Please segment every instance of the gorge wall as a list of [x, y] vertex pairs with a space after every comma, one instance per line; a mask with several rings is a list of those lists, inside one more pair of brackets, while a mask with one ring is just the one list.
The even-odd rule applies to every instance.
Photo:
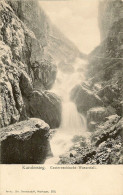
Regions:
[[[1, 88], [1, 117], [2, 147], [3, 163], [20, 163], [24, 162], [33, 163], [39, 163], [42, 161], [41, 156], [45, 159], [49, 145], [46, 134], [49, 132], [49, 128], [55, 128], [59, 127], [61, 119], [61, 100], [57, 95], [47, 90], [51, 88], [56, 78], [57, 71], [57, 67], [64, 71], [72, 71], [72, 63], [78, 58], [86, 58], [86, 56], [77, 49], [74, 44], [67, 39], [51, 22], [39, 5], [37, 1], [26, 0], [26, 1], [16, 0], [1, 0], [0, 3], [0, 57], [0, 66], [1, 78], [0, 82]], [[86, 164], [92, 163], [102, 164], [123, 163], [123, 150], [122, 146], [123, 130], [123, 122], [122, 118], [123, 108], [123, 89], [122, 85], [123, 81], [123, 14], [123, 1], [119, 0], [113, 0], [109, 1], [103, 0], [99, 2], [99, 23], [101, 35], [101, 44], [91, 52], [88, 56], [87, 80], [81, 84], [74, 87], [71, 92], [71, 98], [75, 103], [79, 112], [85, 115], [87, 119], [88, 130], [92, 132], [92, 145], [89, 146], [77, 139], [81, 147], [75, 149], [81, 152], [74, 156], [71, 151], [69, 158], [62, 158], [61, 163], [69, 163]], [[26, 157], [29, 152], [30, 156], [27, 161]], [[24, 156], [20, 159], [22, 152]], [[14, 152], [17, 146], [18, 151]], [[27, 132], [22, 132], [24, 128]], [[10, 150], [6, 146], [10, 145]], [[38, 155], [42, 149], [40, 157]], [[17, 162], [15, 154], [18, 156]], [[4, 156], [7, 152], [8, 157]], [[31, 144], [33, 140], [33, 149]], [[35, 117], [40, 119], [34, 119]], [[46, 152], [44, 149], [46, 146]]]
[[[123, 97], [123, 86], [122, 88], [123, 78], [122, 76], [123, 72], [123, 10], [123, 1], [119, 0], [113, 0], [109, 1], [103, 0], [99, 2], [99, 23], [100, 31], [102, 38], [100, 45], [95, 48], [88, 56], [88, 68], [86, 76], [87, 80], [83, 83], [75, 87], [71, 92], [71, 98], [77, 105], [79, 112], [83, 112], [86, 114], [89, 109], [93, 107], [98, 107], [103, 106], [108, 108], [109, 113], [115, 113], [122, 117], [123, 109], [122, 107], [123, 103], [122, 101]], [[115, 15], [118, 11], [117, 18]], [[104, 32], [106, 33], [104, 36]]]
[[52, 61], [62, 66], [65, 64], [67, 65], [74, 62], [77, 56], [78, 57], [86, 57], [86, 55], [79, 51], [77, 47], [69, 40], [64, 35], [54, 24], [53, 25], [49, 18], [41, 7], [37, 0], [36, 1], [32, 0], [27, 0], [22, 3], [21, 1], [12, 1], [8, 0], [8, 2], [12, 7], [19, 19], [24, 22], [29, 29], [34, 32], [34, 33], [36, 37], [39, 41], [43, 49], [43, 54], [42, 58], [52, 62]]
[[123, 9], [122, 1], [120, 0], [100, 0], [99, 5], [98, 19], [100, 31], [101, 38], [102, 42], [108, 35], [110, 31], [112, 26], [113, 26], [114, 22], [118, 22], [119, 20], [123, 18], [123, 11], [122, 7]]
[[111, 105], [116, 109], [117, 113], [121, 115], [122, 113], [122, 104], [123, 90], [122, 85], [123, 79], [122, 81], [123, 67], [123, 1], [119, 0], [105, 1], [105, 0], [100, 2], [99, 7], [99, 19], [100, 29], [102, 40], [101, 44], [93, 51], [91, 53], [89, 56], [89, 63], [88, 67], [89, 71], [89, 77], [91, 77], [93, 86], [97, 83], [101, 85], [103, 89], [102, 91], [98, 92], [97, 92], [99, 96], [103, 97], [103, 100], [106, 105]]
[[[88, 129], [91, 133], [90, 145], [80, 137], [76, 138], [76, 142], [74, 146], [70, 150], [68, 154], [63, 155], [59, 163], [64, 164], [123, 164], [123, 147], [122, 143], [123, 139], [123, 76], [123, 1], [119, 0], [100, 0], [99, 3], [99, 25], [101, 37], [101, 42], [88, 56], [88, 68], [86, 76], [86, 81], [74, 87], [71, 92], [71, 98], [76, 104], [79, 112], [86, 115]], [[76, 147], [77, 143], [81, 145], [81, 147]]]
[[[14, 1], [8, 0], [2, 0], [0, 3], [0, 15], [1, 21], [0, 30], [0, 43], [1, 83], [1, 106], [2, 104], [1, 113], [1, 127], [7, 126], [18, 121], [27, 119], [28, 115], [34, 117], [37, 110], [38, 110], [36, 117], [41, 118], [45, 112], [45, 117], [42, 118], [45, 120], [45, 122], [49, 122], [49, 115], [51, 116], [48, 105], [52, 106], [52, 112], [56, 113], [56, 109], [58, 111], [57, 116], [51, 119], [55, 121], [54, 124], [50, 126], [54, 127], [59, 126], [60, 120], [60, 99], [53, 94], [48, 93], [48, 94], [41, 92], [51, 88], [56, 78], [57, 70], [56, 64], [60, 64], [61, 68], [64, 61], [66, 65], [73, 61], [79, 56], [84, 56], [84, 54], [80, 53], [78, 49], [52, 24], [50, 20], [40, 6], [39, 7], [38, 1], [33, 1], [27, 0], [22, 2], [21, 0]], [[49, 98], [49, 104], [44, 108], [42, 101], [46, 103]], [[38, 102], [34, 103], [37, 99], [41, 99], [39, 105]], [[32, 105], [35, 105], [34, 109]], [[38, 109], [40, 104], [40, 110]], [[29, 107], [31, 104], [31, 108]]]

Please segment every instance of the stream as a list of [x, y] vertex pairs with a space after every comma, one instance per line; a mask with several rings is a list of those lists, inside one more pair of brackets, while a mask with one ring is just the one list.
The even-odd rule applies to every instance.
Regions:
[[73, 145], [74, 144], [72, 140], [74, 136], [79, 136], [88, 137], [88, 134], [86, 124], [86, 120], [84, 116], [78, 112], [76, 106], [70, 99], [70, 93], [72, 88], [76, 85], [82, 83], [85, 79], [84, 75], [86, 68], [87, 61], [81, 60], [82, 59], [77, 59], [73, 67], [74, 69], [73, 73], [63, 72], [58, 69], [57, 77], [54, 85], [51, 91], [61, 97], [62, 101], [62, 117], [60, 126], [56, 131], [56, 132], [50, 141], [51, 150], [53, 155], [54, 156], [47, 159], [46, 158], [45, 164], [57, 164], [60, 158], [60, 155], [65, 154]]

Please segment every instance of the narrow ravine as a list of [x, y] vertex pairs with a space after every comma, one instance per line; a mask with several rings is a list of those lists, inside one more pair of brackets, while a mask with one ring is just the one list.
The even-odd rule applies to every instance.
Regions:
[[[49, 5], [43, 6], [43, 2], [36, 0], [17, 1], [7, 0], [2, 0], [0, 3], [1, 34], [0, 32], [0, 48], [1, 80], [1, 105], [0, 110], [1, 114], [0, 118], [1, 136], [0, 140], [1, 144], [1, 156], [0, 163], [5, 164], [40, 164], [44, 163], [71, 164], [123, 164], [123, 147], [122, 143], [123, 137], [123, 89], [122, 85], [123, 81], [123, 40], [122, 36], [123, 22], [123, 0], [115, 0], [111, 1], [103, 0], [94, 4], [91, 14], [87, 18], [82, 10], [85, 9], [85, 1], [81, 2], [79, 9], [74, 5], [64, 2], [70, 11], [68, 17], [63, 17], [64, 14], [60, 14], [61, 20], [56, 12], [64, 10], [64, 5], [60, 5], [60, 10], [55, 3], [52, 9]], [[72, 19], [74, 10], [76, 13], [73, 19], [77, 19], [77, 23], [70, 23]], [[87, 3], [87, 10], [92, 10], [92, 5]], [[70, 26], [65, 22], [69, 19]], [[83, 18], [85, 19], [83, 24]]]
[[82, 60], [78, 59], [74, 65], [73, 67], [74, 69], [73, 73], [63, 72], [58, 69], [58, 71], [56, 81], [51, 91], [60, 96], [62, 100], [62, 117], [60, 126], [56, 131], [56, 132], [50, 141], [51, 150], [53, 155], [53, 157], [46, 160], [45, 164], [57, 163], [59, 160], [60, 155], [64, 154], [65, 153], [72, 147], [73, 143], [73, 140], [72, 142], [74, 136], [81, 136], [85, 137], [89, 135], [88, 134], [86, 124], [86, 120], [84, 116], [78, 112], [75, 103], [73, 103], [70, 99], [70, 94], [71, 90], [75, 85], [83, 82], [84, 80], [84, 75], [86, 68], [87, 61]]

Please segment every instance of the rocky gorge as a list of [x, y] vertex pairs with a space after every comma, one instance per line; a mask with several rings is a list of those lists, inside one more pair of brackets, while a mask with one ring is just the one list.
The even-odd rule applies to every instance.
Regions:
[[[67, 38], [53, 25], [48, 17], [40, 6], [38, 1], [33, 1], [28, 0], [23, 2], [19, 0], [19, 1], [2, 0], [0, 3], [0, 66], [1, 78], [0, 82], [1, 90], [1, 111], [1, 115], [0, 119], [1, 129], [4, 129], [6, 131], [9, 126], [18, 122], [27, 120], [31, 117], [39, 119], [39, 124], [41, 119], [50, 125], [50, 128], [54, 128], [59, 127], [61, 119], [61, 101], [59, 97], [55, 94], [49, 91], [54, 83], [56, 78], [57, 69], [56, 60], [59, 65], [62, 61], [66, 61], [66, 65], [70, 63], [70, 61], [74, 61], [77, 56], [85, 56], [74, 45], [71, 41], [67, 40]], [[10, 162], [9, 160], [3, 160], [9, 158], [10, 158], [12, 164], [16, 161], [11, 156], [1, 159], [1, 162], [7, 163]], [[1, 157], [6, 153], [2, 145], [3, 141], [2, 140], [1, 145], [2, 152]], [[58, 57], [54, 54], [54, 50], [58, 51]], [[14, 126], [10, 129], [14, 132], [13, 130], [18, 127]], [[23, 161], [17, 159], [17, 162], [22, 163]], [[12, 150], [16, 153], [14, 147]], [[62, 52], [60, 50], [62, 44]], [[37, 164], [37, 161], [32, 162]], [[35, 125], [30, 131], [34, 128], [35, 130]], [[23, 122], [22, 125], [23, 128]]]
[[73, 88], [71, 92], [71, 98], [75, 103], [79, 112], [84, 113], [87, 119], [87, 123], [88, 129], [91, 133], [90, 140], [86, 140], [81, 136], [76, 136], [73, 140], [74, 143], [69, 152], [61, 157], [59, 163], [62, 164], [70, 163], [71, 164], [123, 164], [123, 117], [123, 81], [122, 77], [123, 73], [123, 11], [123, 2], [119, 0], [118, 1], [114, 0], [110, 1], [104, 0], [99, 2], [99, 11], [98, 18], [100, 30], [101, 41], [100, 45], [91, 52], [88, 56], [89, 63], [88, 64], [88, 69], [85, 82], [78, 85]]
[[86, 79], [73, 87], [70, 91], [70, 99], [76, 105], [77, 111], [85, 117], [87, 122], [87, 129], [90, 134], [88, 141], [83, 135], [75, 135], [72, 139], [72, 145], [66, 153], [60, 156], [59, 164], [123, 164], [123, 148], [122, 144], [123, 134], [123, 120], [122, 116], [123, 110], [123, 89], [122, 85], [123, 81], [122, 77], [123, 73], [123, 2], [120, 0], [111, 0], [113, 1], [102, 0], [99, 4], [99, 23], [101, 38], [101, 44], [96, 48], [87, 56], [80, 52], [73, 43], [66, 38], [52, 23], [41, 7], [38, 5], [38, 1], [18, 1], [2, 0], [0, 3], [0, 16], [1, 20], [0, 45], [1, 93], [1, 163], [20, 163], [27, 164], [44, 163], [47, 157], [51, 157], [52, 153], [49, 141], [52, 137], [52, 129], [58, 130], [62, 120], [62, 99], [59, 94], [55, 93], [51, 90], [57, 78], [58, 70], [65, 72], [72, 72], [77, 58], [88, 60], [86, 75]]

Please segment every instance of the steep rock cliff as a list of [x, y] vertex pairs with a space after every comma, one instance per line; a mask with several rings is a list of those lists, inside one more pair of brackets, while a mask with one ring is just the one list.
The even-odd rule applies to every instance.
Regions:
[[[88, 70], [88, 77], [91, 78], [91, 86], [93, 90], [96, 84], [100, 85], [101, 87], [100, 89], [96, 90], [97, 94], [101, 97], [106, 107], [110, 104], [110, 105], [115, 108], [118, 115], [122, 115], [122, 106], [123, 90], [122, 85], [123, 79], [122, 74], [123, 76], [123, 1], [120, 0], [116, 1], [115, 0], [107, 1], [103, 0], [99, 5], [99, 11], [100, 31], [103, 35], [102, 34], [102, 41], [98, 47], [92, 51], [88, 57], [89, 61]], [[104, 35], [105, 31], [106, 35]]]
[[[71, 94], [80, 112], [83, 114], [86, 108], [87, 124], [88, 130], [91, 131], [91, 136], [90, 145], [86, 142], [82, 136], [74, 138], [76, 141], [73, 146], [67, 154], [61, 156], [60, 164], [123, 164], [123, 147], [122, 143], [123, 139], [123, 86], [123, 45], [123, 1], [119, 0], [102, 0], [99, 5], [99, 24], [101, 35], [101, 41], [100, 45], [91, 52], [88, 56], [88, 62], [87, 80], [78, 87], [77, 85], [72, 91]], [[98, 102], [93, 100], [95, 100], [95, 96], [99, 98], [103, 104], [98, 106]]]
[[[55, 80], [56, 72], [56, 66], [48, 61], [42, 61], [42, 56], [43, 50], [41, 45], [39, 41], [36, 37], [34, 33], [18, 18], [14, 11], [5, 1], [1, 1], [0, 4], [1, 31], [0, 36], [0, 46], [1, 80], [1, 127], [6, 126], [17, 121], [26, 119], [27, 117], [25, 105], [25, 98], [27, 102], [30, 95], [34, 89], [39, 90], [50, 88]], [[13, 3], [17, 3], [14, 0]]]
[[[3, 127], [21, 120], [25, 120], [29, 116], [35, 117], [36, 109], [33, 113], [29, 113], [29, 102], [31, 96], [31, 100], [34, 104], [35, 98], [33, 95], [33, 91], [37, 91], [36, 95], [37, 94], [43, 91], [51, 88], [56, 78], [57, 68], [56, 63], [61, 65], [62, 67], [64, 63], [67, 67], [70, 61], [74, 62], [77, 56], [82, 57], [85, 56], [75, 47], [73, 43], [68, 40], [51, 22], [41, 7], [39, 6], [38, 1], [30, 0], [23, 1], [19, 0], [16, 1], [12, 0], [2, 0], [0, 3], [0, 17], [1, 21], [0, 30], [0, 46], [1, 80], [1, 126]], [[56, 99], [56, 104], [59, 102], [55, 107], [55, 103], [52, 104], [52, 112], [56, 113], [56, 106], [58, 113], [58, 121], [56, 122], [57, 126], [60, 122], [60, 102], [56, 96], [53, 97], [51, 93], [51, 103], [52, 99]], [[40, 117], [45, 113], [46, 106], [41, 112]], [[41, 95], [41, 99], [46, 97]], [[35, 109], [38, 108], [36, 105]], [[32, 101], [32, 96], [34, 98]]]
[[123, 8], [122, 1], [120, 0], [100, 0], [99, 3], [99, 12], [98, 17], [100, 32], [102, 42], [105, 38], [107, 38], [108, 35], [111, 28], [114, 23], [114, 22], [118, 22], [119, 20], [123, 18]]
[[39, 4], [37, 0], [36, 1], [32, 0], [20, 1], [14, 1], [6, 0], [11, 6], [14, 10], [16, 14], [26, 25], [31, 31], [33, 31], [36, 37], [39, 41], [43, 49], [43, 59], [48, 59], [48, 61], [54, 62], [54, 61], [62, 66], [67, 65], [72, 62], [75, 61], [76, 57], [86, 57], [86, 55], [79, 51], [77, 47], [69, 40], [64, 36], [62, 32], [54, 25], [52, 23], [49, 18]]
[[[101, 0], [99, 4], [99, 25], [101, 37], [102, 40], [100, 45], [90, 53], [89, 58], [90, 63], [89, 66], [89, 71], [92, 75], [96, 72], [102, 71], [102, 73], [106, 72], [110, 69], [111, 66], [114, 68], [112, 68], [113, 72], [114, 73], [116, 69], [115, 67], [117, 66], [121, 67], [123, 60], [123, 1], [119, 0], [109, 0], [111, 1], [105, 0]], [[102, 74], [102, 78], [104, 76], [106, 76]], [[106, 78], [109, 79], [111, 78]]]

